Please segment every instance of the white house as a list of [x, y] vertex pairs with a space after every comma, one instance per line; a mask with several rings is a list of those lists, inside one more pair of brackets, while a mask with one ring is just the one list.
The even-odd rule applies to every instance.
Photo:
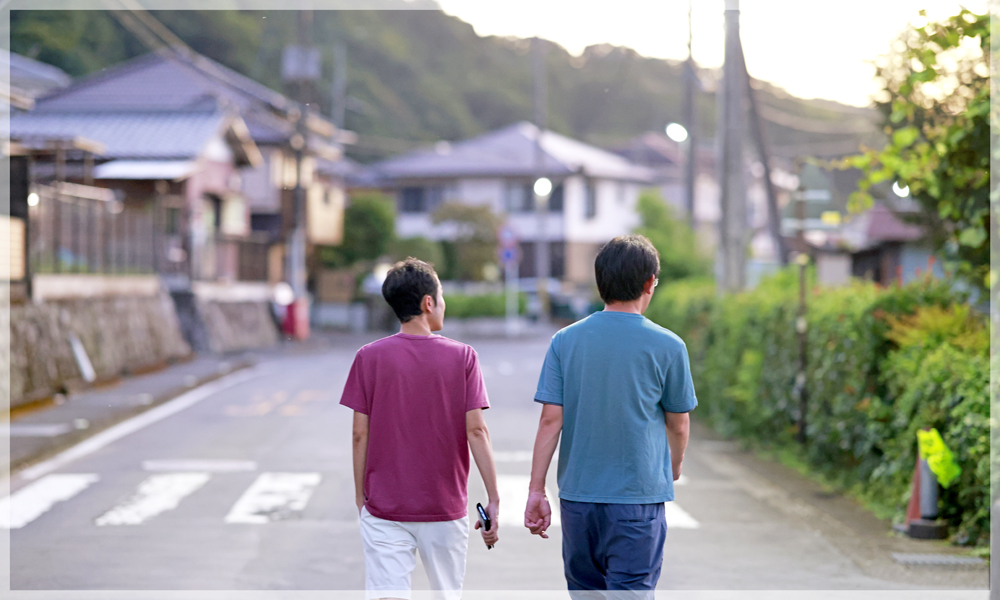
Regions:
[[[438, 142], [435, 146], [373, 164], [359, 178], [396, 196], [398, 202], [397, 233], [400, 237], [422, 236], [438, 240], [449, 239], [455, 231], [432, 223], [432, 213], [441, 203], [454, 202], [490, 206], [495, 213], [502, 214], [520, 241], [521, 256], [519, 273], [521, 277], [535, 277], [535, 244], [541, 240], [549, 245], [550, 275], [573, 287], [589, 285], [593, 278], [593, 262], [599, 247], [616, 236], [630, 233], [638, 223], [636, 206], [640, 190], [653, 182], [653, 172], [612, 153], [544, 129], [540, 137], [541, 157], [536, 156], [537, 127], [525, 121], [460, 142]], [[546, 215], [541, 220], [534, 207], [533, 184], [538, 175], [550, 178], [553, 184]]]

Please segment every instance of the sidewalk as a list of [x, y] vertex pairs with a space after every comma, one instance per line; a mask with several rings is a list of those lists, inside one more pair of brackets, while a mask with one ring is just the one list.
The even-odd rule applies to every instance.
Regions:
[[737, 441], [724, 441], [704, 423], [692, 420], [692, 450], [708, 458], [712, 469], [718, 474], [734, 480], [748, 495], [777, 509], [790, 518], [818, 534], [817, 541], [823, 540], [853, 562], [869, 577], [909, 586], [961, 589], [989, 588], [989, 561], [978, 565], [922, 564], [918, 565], [903, 564], [896, 557], [928, 555], [932, 558], [968, 557], [969, 549], [954, 546], [945, 541], [916, 540], [893, 531], [890, 522], [878, 518], [852, 499], [826, 489], [789, 468], [742, 449]]
[[35, 410], [14, 419], [9, 426], [9, 472], [46, 458], [96, 433], [128, 418], [165, 402], [189, 390], [232, 372], [252, 366], [257, 362], [249, 355], [223, 356], [204, 355], [187, 362], [172, 365], [152, 373], [126, 378], [112, 384], [75, 393], [51, 406]]

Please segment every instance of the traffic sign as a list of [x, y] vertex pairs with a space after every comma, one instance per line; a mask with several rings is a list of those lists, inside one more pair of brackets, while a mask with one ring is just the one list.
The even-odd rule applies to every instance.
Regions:
[[499, 251], [498, 255], [501, 262], [505, 264], [510, 263], [517, 263], [519, 260], [519, 252], [517, 248], [503, 248]]
[[509, 224], [505, 224], [499, 230], [498, 235], [500, 246], [505, 249], [513, 249], [518, 247], [518, 243], [519, 241], [516, 233]]

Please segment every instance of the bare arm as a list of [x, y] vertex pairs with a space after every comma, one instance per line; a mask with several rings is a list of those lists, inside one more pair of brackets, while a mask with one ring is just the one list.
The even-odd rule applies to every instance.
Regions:
[[[495, 464], [489, 431], [485, 420], [483, 408], [466, 411], [466, 429], [469, 447], [482, 478], [488, 495], [488, 503], [486, 509], [491, 521], [491, 529], [482, 533], [486, 545], [494, 545], [498, 539], [498, 524], [499, 498]], [[481, 528], [477, 521], [475, 529]]]
[[545, 532], [551, 523], [551, 509], [545, 494], [545, 479], [560, 437], [563, 421], [563, 409], [561, 405], [544, 404], [534, 447], [528, 500], [525, 512], [525, 525], [531, 532], [544, 538], [548, 537]]
[[364, 481], [366, 468], [369, 431], [369, 416], [355, 410], [353, 424], [353, 462], [356, 502], [359, 515], [366, 501], [364, 490]]
[[685, 451], [688, 444], [690, 428], [690, 420], [689, 413], [677, 413], [665, 412], [667, 435], [671, 458], [672, 465], [673, 479], [676, 481], [680, 476]]

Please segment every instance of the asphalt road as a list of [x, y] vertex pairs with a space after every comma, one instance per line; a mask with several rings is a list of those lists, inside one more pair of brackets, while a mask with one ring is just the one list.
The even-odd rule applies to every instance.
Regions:
[[[319, 352], [269, 358], [252, 370], [232, 375], [126, 424], [133, 432], [104, 444], [96, 437], [79, 459], [47, 464], [12, 477], [9, 507], [11, 590], [362, 590], [364, 567], [353, 495], [350, 454], [351, 411], [337, 404], [357, 343], [346, 343]], [[873, 576], [843, 549], [843, 541], [810, 523], [810, 515], [784, 509], [738, 461], [730, 460], [728, 444], [696, 438], [691, 444], [676, 502], [670, 505], [662, 589], [717, 590], [846, 590], [913, 589], [914, 580]], [[521, 526], [533, 438], [540, 409], [531, 399], [548, 340], [476, 342], [493, 407], [487, 413], [501, 478], [501, 541], [491, 552], [473, 534], [466, 583], [467, 590], [564, 590], [558, 525], [548, 541], [533, 537]], [[474, 465], [470, 485], [470, 504], [486, 499]], [[426, 579], [418, 566], [414, 587], [426, 587]], [[554, 471], [548, 479], [553, 498], [556, 492]]]

